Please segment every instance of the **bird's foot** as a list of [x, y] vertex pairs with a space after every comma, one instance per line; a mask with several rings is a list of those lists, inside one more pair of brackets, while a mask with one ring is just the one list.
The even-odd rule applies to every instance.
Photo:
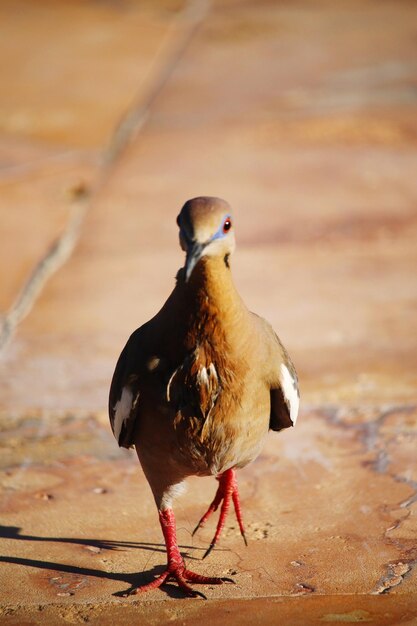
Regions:
[[158, 588], [167, 581], [174, 579], [182, 591], [189, 597], [201, 597], [207, 599], [204, 594], [193, 589], [188, 583], [214, 585], [226, 583], [235, 583], [232, 579], [224, 577], [209, 577], [198, 574], [187, 569], [184, 564], [172, 563], [167, 568], [162, 574], [149, 583], [133, 588], [124, 594], [125, 597], [146, 592]]
[[167, 548], [168, 564], [164, 572], [152, 581], [146, 584], [131, 589], [122, 595], [126, 596], [124, 597], [145, 592], [158, 588], [167, 581], [174, 579], [185, 594], [190, 597], [201, 597], [205, 599], [205, 595], [194, 590], [189, 583], [214, 585], [226, 583], [233, 583], [233, 579], [222, 577], [209, 577], [198, 574], [187, 569], [178, 548], [176, 536], [176, 531], [175, 518], [172, 509], [159, 510], [159, 517]]
[[207, 557], [216, 544], [220, 536], [224, 526], [230, 506], [231, 500], [233, 502], [240, 531], [246, 546], [247, 544], [243, 522], [235, 470], [229, 469], [218, 477], [219, 483], [217, 491], [213, 500], [205, 514], [203, 515], [192, 534], [194, 535], [200, 527], [204, 525], [213, 512], [217, 510], [221, 503], [221, 509], [216, 531], [212, 541], [209, 547], [205, 553], [203, 559]]

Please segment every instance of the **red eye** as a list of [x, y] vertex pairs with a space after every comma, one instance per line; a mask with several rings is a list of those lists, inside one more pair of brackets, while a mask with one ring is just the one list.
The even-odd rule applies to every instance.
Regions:
[[227, 218], [224, 223], [223, 226], [223, 232], [226, 233], [229, 231], [232, 226], [232, 224], [230, 218]]

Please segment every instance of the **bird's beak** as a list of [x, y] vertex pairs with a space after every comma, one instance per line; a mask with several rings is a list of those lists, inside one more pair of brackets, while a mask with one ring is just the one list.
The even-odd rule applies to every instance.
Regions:
[[188, 248], [186, 253], [185, 270], [185, 282], [188, 282], [194, 268], [202, 256], [205, 246], [198, 242], [192, 242]]

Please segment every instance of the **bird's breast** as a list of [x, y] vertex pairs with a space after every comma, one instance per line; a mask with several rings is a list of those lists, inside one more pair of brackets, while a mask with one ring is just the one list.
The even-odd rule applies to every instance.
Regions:
[[[245, 397], [248, 391], [245, 387], [247, 371], [243, 363], [227, 357], [227, 368], [223, 356], [208, 355], [200, 349], [190, 354], [172, 374], [167, 386], [167, 399], [175, 408], [174, 428], [179, 452], [184, 461], [192, 466], [194, 473], [205, 474], [218, 474], [231, 467], [248, 463], [258, 454], [262, 440], [268, 429], [269, 408], [266, 392], [264, 398]], [[244, 411], [242, 407], [254, 403], [254, 410]]]
[[193, 416], [202, 426], [209, 417], [215, 405], [221, 389], [221, 384], [215, 363], [204, 355], [199, 348], [188, 354], [180, 365], [174, 369], [168, 381], [166, 391], [167, 400], [176, 408], [177, 412], [184, 416]]

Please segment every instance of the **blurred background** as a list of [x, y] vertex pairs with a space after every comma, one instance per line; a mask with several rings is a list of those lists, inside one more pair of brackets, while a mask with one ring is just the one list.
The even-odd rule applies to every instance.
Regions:
[[[416, 423], [417, 341], [417, 5], [407, 0], [222, 1], [184, 0], [2, 0], [0, 7], [0, 373], [1, 463], [5, 529], [3, 535], [7, 563], [1, 588], [9, 602], [20, 604], [18, 585], [29, 578], [28, 602], [106, 602], [128, 579], [92, 574], [91, 558], [99, 572], [145, 571], [163, 559], [160, 553], [133, 548], [120, 555], [102, 541], [160, 541], [151, 497], [133, 454], [119, 452], [107, 426], [107, 392], [116, 360], [129, 334], [155, 313], [167, 297], [183, 259], [178, 245], [175, 218], [184, 201], [196, 195], [217, 195], [229, 201], [235, 210], [238, 247], [232, 262], [236, 283], [248, 306], [271, 322], [292, 355], [299, 374], [303, 411], [296, 430], [271, 437], [261, 459], [242, 473], [242, 500], [246, 499], [250, 546], [245, 553], [232, 526], [222, 545], [239, 550], [215, 555], [223, 570], [245, 569], [237, 586], [220, 593], [235, 600], [254, 595], [299, 597], [369, 594], [364, 612], [385, 620], [374, 598], [384, 594], [384, 612], [401, 610], [406, 617], [415, 588]], [[196, 551], [189, 532], [207, 500], [193, 481], [178, 510], [183, 519], [183, 542]], [[45, 535], [45, 518], [49, 543], [33, 543]], [[76, 542], [82, 537], [92, 540], [81, 549]]]

